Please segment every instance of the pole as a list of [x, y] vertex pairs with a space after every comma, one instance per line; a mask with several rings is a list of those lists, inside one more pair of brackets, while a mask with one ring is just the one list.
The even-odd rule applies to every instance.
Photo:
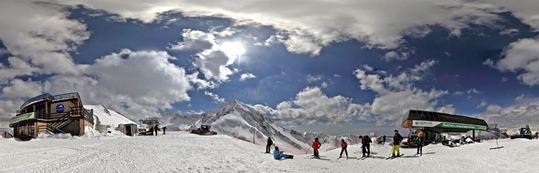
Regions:
[[252, 130], [253, 128], [253, 136], [252, 141], [254, 145], [255, 143], [255, 137], [256, 129], [255, 131], [254, 127], [251, 127]]

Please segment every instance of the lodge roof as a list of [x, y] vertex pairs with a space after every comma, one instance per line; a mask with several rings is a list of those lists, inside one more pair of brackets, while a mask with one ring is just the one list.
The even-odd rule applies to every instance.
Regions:
[[416, 120], [435, 121], [444, 122], [461, 123], [466, 124], [479, 125], [488, 126], [488, 124], [484, 120], [476, 118], [468, 117], [469, 116], [456, 115], [444, 113], [428, 111], [416, 110], [410, 110], [408, 116], [405, 120]]
[[45, 93], [35, 97], [31, 98], [26, 101], [21, 105], [20, 109], [22, 109], [27, 106], [40, 101], [45, 100], [57, 101], [62, 100], [74, 98], [80, 98], [79, 94], [77, 92], [73, 92], [71, 93], [67, 93], [63, 94], [55, 95], [54, 96], [48, 93]]

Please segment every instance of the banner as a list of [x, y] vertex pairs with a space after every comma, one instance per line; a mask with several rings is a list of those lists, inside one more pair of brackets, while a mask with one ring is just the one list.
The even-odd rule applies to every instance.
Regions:
[[27, 113], [13, 117], [12, 119], [11, 117], [10, 124], [17, 123], [21, 121], [27, 120], [35, 118], [35, 116], [34, 112], [29, 112], [31, 113]]
[[444, 128], [462, 129], [479, 130], [487, 130], [487, 126], [481, 125], [469, 124], [459, 123], [445, 122], [431, 121], [417, 120], [413, 120], [412, 126], [415, 127], [425, 127]]

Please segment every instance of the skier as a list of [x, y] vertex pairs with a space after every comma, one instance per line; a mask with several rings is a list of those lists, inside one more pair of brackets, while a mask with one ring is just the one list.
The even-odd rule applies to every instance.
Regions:
[[[395, 133], [393, 137], [392, 152], [392, 157], [400, 157], [400, 144], [403, 139], [403, 137], [399, 134], [398, 130], [394, 130]], [[397, 155], [394, 154], [396, 153]]]
[[277, 160], [282, 160], [283, 158], [286, 159], [293, 159], [293, 155], [288, 155], [283, 153], [285, 152], [279, 150], [279, 149], [276, 145], [275, 148], [273, 152], [274, 159]]
[[418, 130], [417, 135], [417, 146], [418, 144], [417, 149], [417, 153], [415, 154], [419, 155], [422, 155], [422, 148], [424, 144], [424, 132], [420, 130]]
[[166, 126], [162, 128], [163, 130], [163, 135], [166, 135], [166, 131], [167, 127]]
[[154, 128], [155, 134], [156, 137], [158, 134], [159, 126], [157, 125], [156, 124]]
[[341, 139], [341, 148], [340, 157], [338, 158], [342, 158], [343, 151], [344, 153], [345, 151], [346, 157], [348, 159], [347, 144], [345, 140], [343, 139]]
[[369, 157], [370, 155], [370, 143], [372, 142], [369, 136], [367, 135], [366, 135], [361, 138], [362, 146], [362, 156], [365, 157]]
[[314, 152], [313, 150], [314, 156], [314, 157], [320, 159], [319, 155], [319, 151], [318, 150], [321, 146], [321, 142], [320, 144], [319, 139], [317, 136], [312, 143], [312, 145]]
[[266, 148], [266, 153], [270, 153], [270, 149], [273, 144], [273, 142], [269, 136], [268, 138]]
[[384, 135], [383, 134], [382, 140], [382, 144], [385, 144], [386, 140], [386, 136]]

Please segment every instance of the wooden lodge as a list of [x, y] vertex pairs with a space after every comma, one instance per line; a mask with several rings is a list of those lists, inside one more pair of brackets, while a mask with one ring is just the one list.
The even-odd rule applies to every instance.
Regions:
[[88, 110], [84, 108], [79, 94], [75, 92], [57, 95], [54, 96], [46, 93], [30, 99], [23, 103], [20, 108], [17, 115], [11, 119], [9, 127], [13, 128], [13, 133], [14, 137], [24, 140], [28, 140], [36, 137], [40, 134], [68, 133], [75, 136], [80, 136], [85, 134], [85, 127], [93, 127], [93, 110]]

